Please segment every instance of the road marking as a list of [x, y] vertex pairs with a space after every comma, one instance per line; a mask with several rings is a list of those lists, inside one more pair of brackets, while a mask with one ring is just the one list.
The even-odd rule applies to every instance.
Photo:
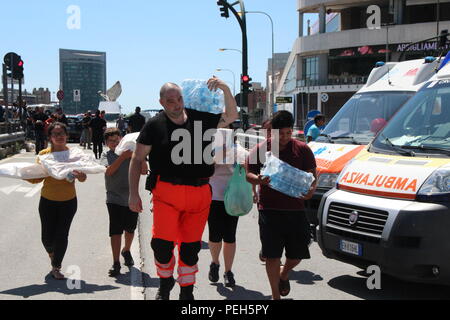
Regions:
[[24, 196], [27, 198], [31, 198], [41, 190], [41, 185], [38, 185], [36, 186]]
[[142, 275], [142, 261], [140, 253], [139, 236], [139, 228], [136, 228], [134, 240], [130, 251], [135, 261], [135, 268], [131, 268], [131, 284], [130, 288], [131, 292], [131, 300], [145, 300], [144, 293], [144, 285]]
[[1, 188], [0, 191], [6, 194], [6, 195], [10, 195], [13, 192], [22, 185], [13, 185], [13, 186]]
[[3, 194], [9, 195], [15, 192], [19, 193], [23, 193], [27, 194], [25, 196], [26, 198], [30, 198], [40, 191], [42, 185], [38, 185], [34, 187], [27, 187], [20, 185], [12, 185], [14, 186], [5, 187], [0, 189], [0, 192], [5, 193]]
[[23, 193], [27, 193], [31, 191], [33, 189], [30, 187], [20, 187], [16, 189], [15, 192]]

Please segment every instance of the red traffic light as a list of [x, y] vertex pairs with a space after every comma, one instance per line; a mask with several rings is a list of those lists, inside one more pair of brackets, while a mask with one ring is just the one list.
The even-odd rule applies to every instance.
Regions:
[[23, 67], [24, 63], [21, 59], [18, 63], [19, 68], [20, 67]]
[[251, 78], [247, 75], [243, 75], [245, 76], [242, 76], [242, 81], [245, 82], [250, 82]]

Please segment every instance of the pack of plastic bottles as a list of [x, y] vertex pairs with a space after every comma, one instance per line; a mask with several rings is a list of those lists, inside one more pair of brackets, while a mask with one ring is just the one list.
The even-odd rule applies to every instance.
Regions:
[[198, 111], [211, 113], [216, 114], [220, 114], [224, 112], [224, 105], [225, 107], [223, 91], [219, 90], [215, 92], [209, 90], [207, 85], [207, 81], [201, 80], [197, 80], [189, 79], [183, 81], [181, 85], [185, 107], [185, 108], [197, 110]]
[[269, 151], [266, 156], [266, 162], [263, 168], [261, 175], [270, 177], [271, 180], [269, 186], [278, 191], [291, 197], [297, 198], [306, 195], [309, 191], [315, 179], [312, 173], [308, 173], [298, 169], [277, 158]]

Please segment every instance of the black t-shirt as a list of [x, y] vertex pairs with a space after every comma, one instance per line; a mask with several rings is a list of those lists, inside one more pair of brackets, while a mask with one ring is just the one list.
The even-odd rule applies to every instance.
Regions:
[[130, 117], [129, 118], [129, 125], [131, 126], [131, 130], [133, 133], [138, 132], [140, 132], [144, 126], [146, 121], [145, 117], [140, 114], [136, 113]]
[[90, 121], [89, 127], [93, 128], [92, 129], [92, 136], [96, 138], [100, 138], [103, 137], [104, 129], [106, 126], [107, 128], [107, 124], [105, 120], [99, 117], [96, 117]]
[[61, 123], [63, 123], [67, 126], [68, 126], [68, 122], [67, 118], [65, 114], [61, 114], [60, 116], [59, 114], [57, 118], [59, 119], [57, 121]]
[[[149, 163], [151, 171], [157, 174], [163, 176], [182, 178], [210, 178], [214, 173], [214, 164], [206, 164], [203, 155], [207, 147], [211, 148], [212, 139], [209, 141], [203, 141], [204, 133], [208, 130], [217, 128], [221, 115], [218, 115], [186, 109], [188, 119], [186, 123], [182, 125], [178, 125], [172, 122], [163, 111], [148, 121], [143, 128], [137, 141], [138, 143], [152, 147], [149, 157]], [[172, 135], [176, 129], [185, 129], [184, 133], [189, 135], [191, 144], [186, 142], [182, 131], [180, 131], [176, 141], [172, 141]], [[197, 137], [194, 137], [194, 123], [196, 122], [201, 125], [201, 130], [197, 129]], [[172, 157], [172, 150], [176, 147], [174, 153], [177, 157], [176, 161], [182, 162], [179, 164], [174, 163]], [[188, 155], [183, 153], [190, 150], [190, 158], [188, 161]], [[186, 161], [179, 161], [185, 155]], [[202, 141], [201, 149], [197, 144]], [[184, 150], [182, 144], [186, 146]]]
[[44, 129], [45, 124], [44, 122], [49, 118], [43, 113], [35, 113], [33, 116], [34, 121], [34, 126], [35, 130], [39, 131], [43, 131]]
[[91, 121], [91, 117], [87, 116], [89, 117], [84, 116], [86, 117], [83, 117], [82, 122], [81, 120], [82, 124], [82, 128], [85, 129], [89, 128], [90, 123]]

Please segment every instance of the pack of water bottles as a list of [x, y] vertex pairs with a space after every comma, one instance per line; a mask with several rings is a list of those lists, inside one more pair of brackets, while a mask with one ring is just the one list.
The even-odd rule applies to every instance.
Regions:
[[266, 156], [266, 162], [261, 173], [261, 175], [270, 177], [270, 187], [278, 191], [291, 197], [298, 198], [307, 194], [310, 190], [311, 186], [315, 179], [312, 173], [308, 173], [298, 169], [277, 158], [269, 151]]
[[183, 81], [181, 85], [185, 107], [185, 108], [192, 109], [203, 112], [206, 112], [216, 114], [220, 114], [224, 112], [224, 106], [225, 106], [223, 93], [220, 89], [215, 92], [210, 90], [207, 85], [207, 81], [201, 80], [197, 80], [189, 79]]

